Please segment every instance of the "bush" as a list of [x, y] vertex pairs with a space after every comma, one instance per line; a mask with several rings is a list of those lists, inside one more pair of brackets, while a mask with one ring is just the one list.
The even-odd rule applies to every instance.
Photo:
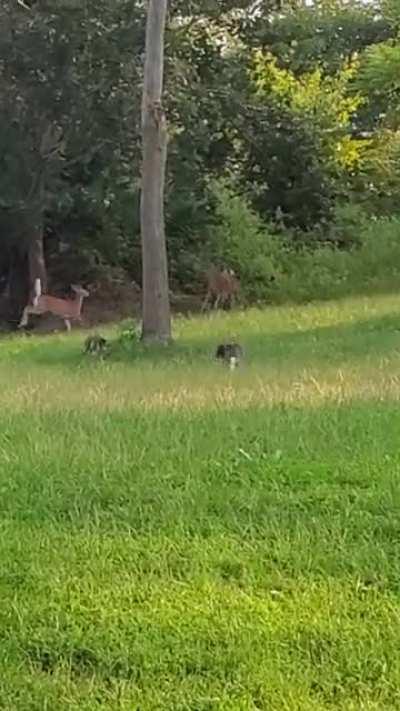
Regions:
[[333, 298], [358, 293], [396, 288], [400, 281], [400, 218], [368, 218], [361, 208], [351, 204], [337, 206], [335, 213], [335, 221], [326, 233], [326, 241], [322, 244], [320, 235], [309, 235], [300, 245], [275, 234], [273, 226], [264, 223], [252, 209], [244, 197], [236, 194], [231, 186], [225, 182], [218, 181], [211, 184], [216, 203], [217, 221], [210, 233], [209, 256], [215, 263], [225, 264], [235, 270], [240, 277], [243, 294], [249, 301], [298, 302]]
[[349, 244], [358, 242], [359, 246], [354, 246], [350, 249], [340, 249], [334, 246], [325, 245], [314, 249], [304, 248], [298, 252], [292, 252], [277, 292], [280, 300], [304, 301], [335, 298], [358, 293], [368, 293], [372, 290], [382, 291], [398, 287], [400, 280], [400, 220], [396, 218], [380, 218], [367, 222], [362, 219], [358, 225], [354, 223], [354, 231], [352, 236], [349, 221], [346, 226]]
[[260, 217], [250, 206], [244, 197], [237, 195], [227, 181], [212, 181], [210, 188], [215, 202], [215, 223], [210, 232], [209, 250], [211, 260], [218, 264], [225, 264], [234, 270], [240, 276], [243, 296], [250, 301], [268, 299], [272, 297], [279, 272], [279, 260], [282, 254], [283, 248], [278, 237], [273, 234], [272, 227], [265, 224]]
[[362, 246], [358, 253], [353, 255], [354, 267], [354, 280], [358, 272], [363, 277], [369, 287], [382, 288], [385, 284], [389, 287], [398, 286], [400, 278], [400, 217], [372, 219], [365, 227], [362, 234]]
[[333, 243], [340, 248], [349, 249], [362, 245], [362, 234], [366, 227], [369, 219], [364, 209], [359, 205], [352, 203], [338, 203], [333, 210], [333, 220], [329, 227], [329, 241]]
[[124, 351], [131, 352], [137, 347], [140, 342], [140, 332], [136, 324], [129, 320], [121, 323], [119, 329], [118, 339], [117, 342], [120, 348]]

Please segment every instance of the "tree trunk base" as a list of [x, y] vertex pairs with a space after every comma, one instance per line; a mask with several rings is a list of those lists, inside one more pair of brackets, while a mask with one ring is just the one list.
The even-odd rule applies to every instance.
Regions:
[[143, 333], [142, 331], [141, 338], [141, 342], [146, 345], [155, 345], [157, 344], [167, 346], [171, 344], [173, 340], [170, 334], [166, 334], [164, 335], [156, 333]]

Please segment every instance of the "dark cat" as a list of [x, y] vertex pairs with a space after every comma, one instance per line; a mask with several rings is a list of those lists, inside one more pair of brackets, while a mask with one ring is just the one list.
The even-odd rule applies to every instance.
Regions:
[[215, 354], [216, 359], [224, 361], [227, 365], [228, 363], [231, 370], [232, 370], [239, 365], [239, 363], [243, 356], [243, 349], [239, 344], [235, 343], [219, 344]]
[[109, 346], [107, 340], [99, 335], [95, 335], [94, 336], [90, 336], [85, 340], [84, 349], [84, 353], [92, 355], [104, 355], [108, 352]]

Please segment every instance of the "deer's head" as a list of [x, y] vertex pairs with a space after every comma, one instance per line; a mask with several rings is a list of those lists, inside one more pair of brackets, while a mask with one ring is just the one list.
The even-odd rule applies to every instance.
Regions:
[[71, 289], [79, 296], [83, 298], [87, 297], [89, 296], [89, 292], [81, 286], [79, 285], [71, 285]]

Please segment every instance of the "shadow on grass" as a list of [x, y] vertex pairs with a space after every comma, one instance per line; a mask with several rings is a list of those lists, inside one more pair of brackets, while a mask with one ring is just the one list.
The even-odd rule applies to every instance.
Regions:
[[[315, 365], [323, 363], [337, 364], [392, 356], [400, 347], [400, 314], [392, 313], [346, 324], [320, 327], [297, 331], [244, 333], [238, 337], [244, 348], [246, 363], [257, 365], [267, 365], [272, 367]], [[122, 345], [118, 343], [117, 336], [111, 339], [112, 347], [111, 354], [104, 362], [132, 364], [147, 364], [151, 367], [170, 365], [180, 367], [211, 362], [217, 344], [222, 340], [223, 322], [218, 322], [215, 335], [210, 330], [205, 334], [201, 333], [189, 338], [184, 335], [170, 345], [147, 347], [137, 342]], [[46, 366], [90, 368], [96, 365], [98, 359], [82, 354], [84, 334], [60, 339], [32, 339], [27, 343], [15, 338], [8, 342], [5, 357], [10, 358], [17, 363], [28, 363]]]

